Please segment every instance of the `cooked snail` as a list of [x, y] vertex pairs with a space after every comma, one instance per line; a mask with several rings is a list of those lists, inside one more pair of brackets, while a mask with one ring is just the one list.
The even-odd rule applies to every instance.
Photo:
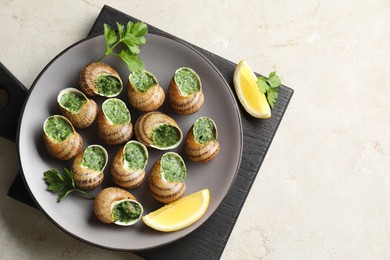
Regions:
[[82, 153], [78, 154], [74, 160], [72, 165], [72, 169], [74, 180], [76, 186], [81, 189], [90, 190], [95, 188], [101, 184], [104, 178], [104, 174], [103, 172], [107, 164], [108, 158], [107, 152], [103, 146], [97, 145], [89, 145]]
[[83, 92], [89, 96], [93, 96], [97, 95], [107, 97], [115, 97], [121, 92], [123, 88], [123, 84], [121, 79], [118, 73], [110, 66], [104, 63], [100, 62], [95, 62], [88, 65], [81, 71], [80, 78], [80, 87]]
[[148, 181], [148, 185], [153, 197], [157, 200], [163, 203], [170, 203], [180, 198], [184, 193], [186, 187], [185, 183], [186, 173], [186, 167], [184, 162], [182, 158], [179, 154], [172, 152], [167, 152], [153, 165]]
[[148, 152], [145, 146], [141, 143], [137, 141], [133, 140], [128, 142], [124, 146], [120, 148], [116, 155], [114, 157], [113, 162], [111, 168], [111, 172], [113, 179], [115, 183], [123, 188], [134, 188], [139, 186], [144, 181], [145, 175], [145, 168], [147, 163], [148, 157]]
[[149, 72], [144, 70], [139, 72], [132, 72], [129, 77], [127, 91], [130, 104], [135, 108], [140, 111], [149, 112], [157, 109], [163, 104], [165, 97], [164, 91], [161, 86], [159, 86], [158, 82], [154, 75]]
[[193, 125], [188, 132], [186, 138], [185, 147], [185, 151], [189, 159], [196, 162], [206, 162], [211, 160], [215, 158], [219, 153], [220, 147], [218, 140], [218, 135], [217, 128], [215, 122], [211, 118], [205, 117], [201, 117], [195, 121]]
[[179, 145], [182, 139], [182, 132], [175, 120], [168, 116], [160, 112], [149, 112], [144, 114], [138, 118], [135, 124], [134, 130], [136, 139], [148, 147], [152, 147], [161, 150], [173, 149]]
[[102, 107], [98, 115], [97, 123], [98, 135], [108, 144], [119, 144], [127, 142], [131, 138], [132, 134], [132, 126], [130, 113], [126, 105], [122, 100], [115, 98], [110, 98], [103, 102]]
[[77, 89], [73, 88], [66, 88], [61, 91], [57, 97], [57, 101], [59, 105], [61, 113], [71, 122], [74, 127], [79, 128], [85, 128], [92, 124], [96, 118], [98, 110], [97, 105], [92, 99], [88, 99], [85, 94]]
[[115, 224], [125, 226], [129, 226], [134, 224], [139, 221], [143, 214], [143, 208], [142, 206], [131, 193], [127, 191], [120, 188], [113, 187], [109, 187], [104, 189], [98, 193], [95, 199], [94, 204], [94, 213], [97, 218], [102, 222], [108, 224], [114, 223]]
[[202, 85], [199, 76], [191, 68], [183, 67], [176, 70], [172, 79], [169, 86], [168, 91], [169, 102], [172, 108], [176, 113], [181, 114], [192, 114], [198, 111], [204, 102], [204, 96], [202, 90]]
[[72, 158], [78, 154], [82, 150], [83, 141], [81, 137], [75, 130], [73, 126], [69, 120], [65, 117], [60, 115], [52, 115], [45, 120], [43, 127], [43, 138], [45, 146], [51, 155], [58, 159], [63, 160], [67, 160]]

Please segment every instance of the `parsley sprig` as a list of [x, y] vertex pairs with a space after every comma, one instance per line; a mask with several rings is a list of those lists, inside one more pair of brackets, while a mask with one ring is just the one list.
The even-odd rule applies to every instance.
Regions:
[[[119, 57], [125, 62], [127, 66], [130, 71], [136, 71], [143, 70], [144, 66], [141, 60], [138, 55], [140, 52], [140, 46], [146, 43], [145, 35], [148, 31], [148, 26], [142, 22], [138, 22], [134, 23], [130, 21], [125, 26], [117, 22], [117, 32], [111, 29], [111, 28], [108, 24], [104, 24], [104, 33], [106, 44], [106, 51], [104, 55], [97, 60], [100, 61], [104, 58], [109, 55], [113, 55]], [[123, 49], [119, 52], [114, 52], [114, 50], [120, 43], [124, 44], [127, 48]]]
[[59, 202], [65, 197], [71, 193], [76, 191], [80, 193], [85, 197], [90, 199], [94, 199], [94, 196], [93, 196], [87, 192], [77, 188], [74, 183], [73, 174], [72, 172], [65, 168], [64, 169], [65, 173], [64, 175], [60, 173], [57, 169], [52, 169], [44, 172], [44, 180], [48, 186], [47, 189], [48, 190], [54, 193], [58, 193], [57, 202]]
[[269, 74], [268, 79], [267, 79], [263, 77], [262, 76], [258, 77], [257, 84], [259, 88], [262, 93], [266, 94], [266, 95], [269, 105], [273, 108], [278, 96], [278, 90], [281, 85], [281, 81], [278, 75], [277, 76], [275, 71], [274, 71]]

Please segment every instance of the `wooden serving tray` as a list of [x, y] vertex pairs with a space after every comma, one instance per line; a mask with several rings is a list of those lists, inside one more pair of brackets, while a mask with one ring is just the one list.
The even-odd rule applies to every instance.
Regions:
[[[149, 259], [219, 259], [222, 254], [237, 219], [272, 141], [293, 94], [293, 90], [285, 86], [281, 86], [279, 90], [279, 96], [272, 113], [272, 118], [260, 120], [252, 117], [239, 105], [242, 122], [244, 143], [241, 163], [238, 175], [228, 195], [214, 214], [199, 228], [182, 239], [156, 249], [135, 253], [140, 256]], [[10, 99], [9, 105], [0, 111], [0, 118], [6, 120], [12, 114], [17, 117], [28, 90], [4, 67], [0, 63], [0, 88], [4, 88], [9, 92], [17, 92], [15, 103]], [[104, 6], [88, 34], [102, 33], [104, 22], [115, 28], [116, 22], [123, 23], [139, 20], [108, 6]], [[212, 53], [186, 42], [200, 52], [216, 66], [234, 92], [233, 76], [236, 64]], [[35, 206], [33, 201], [26, 189], [19, 173], [8, 191], [9, 196], [31, 206]], [[14, 129], [0, 129], [0, 135], [13, 140], [16, 129], [16, 125]], [[149, 24], [149, 32], [156, 32], [172, 39], [178, 38]]]

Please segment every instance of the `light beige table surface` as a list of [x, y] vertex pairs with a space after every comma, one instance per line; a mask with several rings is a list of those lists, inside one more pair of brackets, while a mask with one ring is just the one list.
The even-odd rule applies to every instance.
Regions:
[[[276, 69], [284, 84], [294, 89], [295, 93], [254, 184], [221, 259], [390, 259], [390, 119], [388, 111], [390, 105], [390, 0], [365, 1], [361, 0], [323, 1], [318, 0], [278, 1], [103, 1], [14, 1], [0, 0], [0, 61], [28, 88], [46, 64], [62, 50], [86, 36], [104, 3], [114, 7], [234, 62], [244, 59], [258, 72], [266, 75]], [[105, 250], [88, 245], [69, 236], [55, 226], [39, 211], [7, 197], [6, 193], [18, 169], [17, 149], [15, 144], [0, 137], [0, 259], [129, 259], [138, 258], [129, 253]]]

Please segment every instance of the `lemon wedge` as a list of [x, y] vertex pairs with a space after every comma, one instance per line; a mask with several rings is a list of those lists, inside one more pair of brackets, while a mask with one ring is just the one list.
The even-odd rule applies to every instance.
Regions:
[[208, 189], [204, 189], [181, 198], [176, 201], [166, 205], [157, 210], [150, 213], [142, 217], [143, 222], [150, 227], [156, 230], [166, 232], [176, 231], [184, 228], [189, 226], [198, 220], [203, 216], [207, 209], [209, 204], [210, 198], [210, 194]]
[[251, 115], [257, 118], [267, 118], [271, 117], [271, 110], [266, 97], [264, 93], [260, 92], [257, 83], [257, 78], [255, 74], [251, 68], [245, 60], [241, 60], [237, 65], [234, 74], [233, 81], [236, 93], [241, 103], [247, 112]]

